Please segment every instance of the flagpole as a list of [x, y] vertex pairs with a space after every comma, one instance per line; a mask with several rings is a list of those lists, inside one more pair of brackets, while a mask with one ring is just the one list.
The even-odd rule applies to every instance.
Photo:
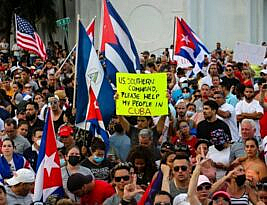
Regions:
[[17, 22], [16, 13], [14, 14], [15, 18], [15, 33], [16, 43], [17, 45]]
[[63, 67], [67, 60], [68, 60], [72, 53], [75, 49], [77, 45], [76, 43], [65, 59], [61, 65], [58, 71], [56, 72], [59, 72]]
[[[78, 49], [77, 49], [75, 61], [75, 65], [74, 78], [74, 86], [73, 101], [73, 108], [76, 108], [76, 97], [77, 81], [77, 70], [78, 54], [79, 56], [78, 51]], [[76, 36], [76, 46], [78, 45], [79, 37], [79, 26], [80, 16], [78, 13], [77, 18], [76, 33], [77, 31]]]
[[172, 59], [174, 60], [175, 46], [176, 32], [176, 18], [177, 18], [175, 15], [174, 20], [174, 27], [173, 40], [173, 48]]

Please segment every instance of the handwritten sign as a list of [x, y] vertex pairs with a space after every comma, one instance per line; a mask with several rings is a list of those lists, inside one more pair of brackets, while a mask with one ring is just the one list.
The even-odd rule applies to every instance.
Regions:
[[118, 98], [116, 101], [116, 115], [137, 116], [152, 116], [167, 115], [168, 113], [167, 85], [167, 77], [166, 73], [148, 74], [138, 74], [120, 73], [116, 73], [117, 90]]
[[236, 42], [234, 53], [233, 60], [237, 62], [244, 62], [248, 61], [251, 64], [261, 65], [264, 59], [266, 50], [266, 47], [258, 45], [241, 42]]

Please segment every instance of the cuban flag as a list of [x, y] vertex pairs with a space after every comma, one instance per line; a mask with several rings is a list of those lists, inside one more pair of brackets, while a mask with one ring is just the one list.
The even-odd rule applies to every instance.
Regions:
[[140, 66], [139, 57], [133, 40], [129, 31], [127, 27], [119, 15], [113, 7], [109, 0], [103, 0], [102, 3], [101, 17], [100, 32], [100, 44], [99, 48], [100, 52], [105, 54], [106, 60], [106, 70], [108, 77], [115, 86], [116, 84], [116, 72], [135, 73], [140, 70]]
[[193, 67], [193, 68], [191, 75], [192, 77], [202, 70], [203, 65], [204, 61], [204, 55], [209, 55], [209, 52], [202, 42], [200, 40], [193, 31], [186, 23], [183, 19], [176, 17], [175, 20], [174, 42], [174, 59], [178, 57], [182, 57], [185, 61], [187, 63], [189, 62]]
[[105, 126], [107, 126], [111, 118], [115, 111], [114, 92], [110, 84], [106, 78], [102, 67], [100, 63], [96, 52], [87, 34], [85, 29], [79, 20], [79, 35], [77, 53], [77, 86], [76, 109], [76, 126], [77, 126], [83, 129], [89, 130], [92, 135], [100, 137], [105, 142], [107, 150], [109, 145], [109, 141], [108, 136], [105, 130]]
[[153, 205], [152, 198], [155, 192], [160, 191], [162, 186], [163, 174], [161, 170], [159, 170], [159, 171], [156, 178], [153, 180], [147, 188], [141, 199], [138, 201], [138, 205]]
[[60, 166], [60, 162], [57, 150], [56, 139], [53, 123], [52, 116], [51, 108], [49, 107], [47, 112], [46, 119], [39, 152], [36, 171], [37, 171], [34, 191], [33, 202], [44, 202], [47, 200], [48, 196], [53, 195], [64, 196], [64, 192], [62, 182], [62, 178]]
[[96, 17], [94, 17], [86, 29], [87, 34], [89, 37], [92, 43], [94, 44], [94, 40], [95, 28], [95, 21]]

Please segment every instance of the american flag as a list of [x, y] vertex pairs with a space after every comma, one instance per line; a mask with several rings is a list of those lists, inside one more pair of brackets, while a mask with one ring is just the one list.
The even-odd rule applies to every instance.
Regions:
[[34, 29], [30, 23], [24, 19], [16, 15], [15, 20], [16, 18], [16, 35], [17, 45], [23, 49], [34, 52], [36, 54], [42, 58], [42, 60], [46, 60], [47, 56], [45, 46], [40, 37], [34, 30]]

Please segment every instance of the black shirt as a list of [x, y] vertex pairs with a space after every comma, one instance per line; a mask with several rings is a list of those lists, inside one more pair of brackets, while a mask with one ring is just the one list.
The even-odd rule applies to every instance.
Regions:
[[198, 122], [197, 129], [197, 137], [199, 138], [206, 139], [210, 141], [211, 139], [211, 133], [219, 129], [223, 129], [225, 133], [229, 135], [232, 139], [230, 130], [227, 124], [221, 120], [219, 119], [215, 119], [217, 120], [213, 122], [209, 122], [206, 120], [204, 120], [199, 123]]
[[113, 165], [108, 159], [104, 159], [99, 165], [97, 165], [93, 163], [87, 158], [80, 163], [82, 167], [83, 166], [89, 168], [93, 174], [95, 178], [95, 179], [107, 181], [107, 182], [110, 181], [110, 172], [113, 167]]

